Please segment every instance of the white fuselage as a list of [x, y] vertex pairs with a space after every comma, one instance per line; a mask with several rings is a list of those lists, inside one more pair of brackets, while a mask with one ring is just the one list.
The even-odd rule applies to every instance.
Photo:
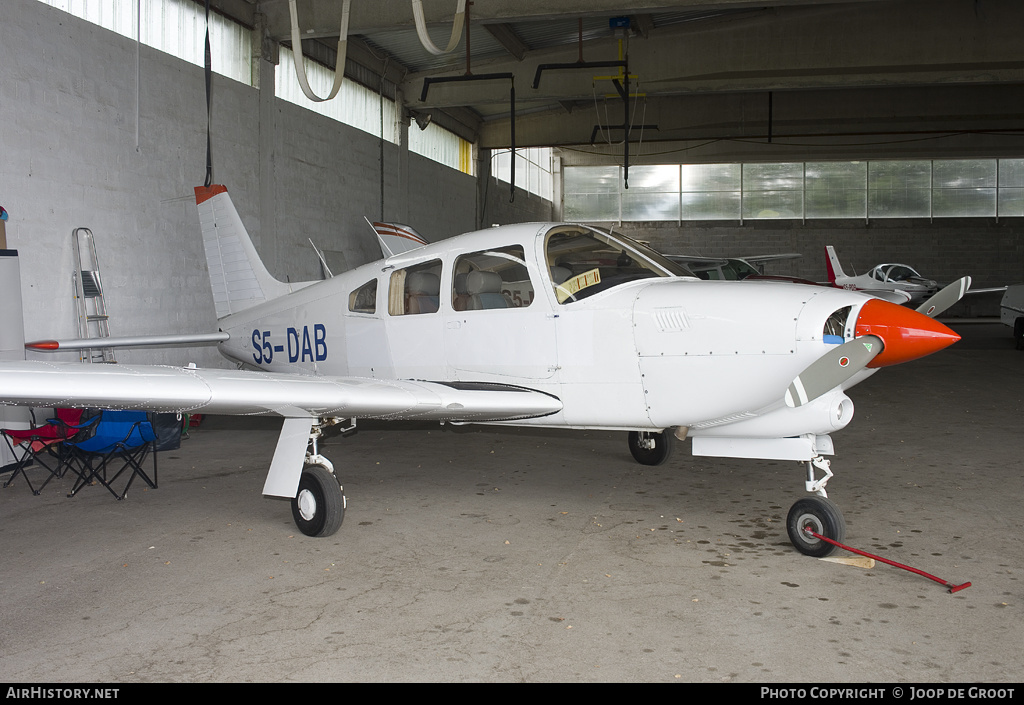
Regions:
[[[467, 234], [361, 267], [220, 320], [230, 339], [220, 349], [229, 358], [270, 371], [301, 371], [330, 376], [472, 382], [500, 382], [542, 391], [560, 398], [564, 408], [553, 416], [515, 422], [541, 425], [645, 430], [688, 426], [692, 435], [719, 435], [732, 428], [737, 436], [764, 435], [775, 437], [828, 432], [846, 424], [850, 417], [835, 419], [834, 399], [803, 410], [783, 408], [783, 395], [793, 378], [828, 349], [822, 329], [832, 313], [848, 308], [842, 320], [853, 321], [866, 296], [836, 289], [775, 282], [710, 282], [665, 275], [624, 282], [579, 300], [561, 300], [550, 274], [556, 269], [546, 245], [552, 224], [525, 224]], [[520, 251], [527, 276], [501, 285], [508, 308], [463, 309], [456, 270], [463, 262], [503, 248]], [[395, 313], [396, 284], [429, 264], [440, 278], [433, 313]], [[774, 421], [758, 432], [751, 422], [770, 413]], [[369, 291], [375, 281], [376, 294], [355, 304], [358, 290]], [[851, 339], [853, 330], [839, 330], [842, 339]], [[871, 373], [867, 371], [846, 385], [850, 386]]]

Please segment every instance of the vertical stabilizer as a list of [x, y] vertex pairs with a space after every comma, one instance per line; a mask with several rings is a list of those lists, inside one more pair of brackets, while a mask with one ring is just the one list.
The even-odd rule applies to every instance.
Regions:
[[844, 273], [837, 255], [833, 246], [827, 245], [826, 250], [827, 257], [826, 261], [828, 278], [829, 282], [835, 284], [837, 277], [845, 277]]
[[394, 223], [373, 222], [366, 220], [374, 230], [381, 248], [382, 254], [385, 259], [429, 244], [427, 240], [410, 226]]
[[218, 319], [289, 293], [290, 285], [273, 278], [263, 265], [224, 185], [195, 187], [195, 192], [213, 293]]

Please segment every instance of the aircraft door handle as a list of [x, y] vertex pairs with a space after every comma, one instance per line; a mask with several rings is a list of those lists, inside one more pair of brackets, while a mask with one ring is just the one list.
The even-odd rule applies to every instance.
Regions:
[[446, 327], [449, 329], [456, 330], [461, 328], [461, 321], [457, 320], [451, 320], [447, 322]]

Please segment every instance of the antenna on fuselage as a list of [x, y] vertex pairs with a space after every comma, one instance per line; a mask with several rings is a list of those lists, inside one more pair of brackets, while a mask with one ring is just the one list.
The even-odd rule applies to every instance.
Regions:
[[323, 254], [319, 248], [313, 242], [311, 238], [308, 240], [316, 253], [321, 263], [324, 272], [326, 276], [325, 278], [331, 278], [334, 276], [329, 267]]

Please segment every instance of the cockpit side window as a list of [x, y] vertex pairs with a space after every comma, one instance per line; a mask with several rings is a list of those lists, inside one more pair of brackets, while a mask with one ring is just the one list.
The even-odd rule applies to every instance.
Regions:
[[533, 302], [535, 291], [526, 266], [523, 246], [513, 245], [460, 256], [455, 262], [453, 269], [452, 294], [452, 308], [457, 311], [527, 307]]
[[556, 298], [560, 304], [570, 303], [628, 281], [653, 277], [686, 276], [689, 272], [649, 248], [626, 238], [594, 230], [573, 227], [550, 232], [546, 244], [546, 257]]
[[391, 316], [426, 314], [438, 312], [439, 300], [441, 265], [441, 260], [432, 260], [425, 263], [394, 271], [391, 276], [388, 303], [388, 311]]
[[362, 313], [374, 314], [376, 310], [377, 279], [373, 279], [357, 289], [351, 292], [349, 296], [349, 311], [353, 312]]

